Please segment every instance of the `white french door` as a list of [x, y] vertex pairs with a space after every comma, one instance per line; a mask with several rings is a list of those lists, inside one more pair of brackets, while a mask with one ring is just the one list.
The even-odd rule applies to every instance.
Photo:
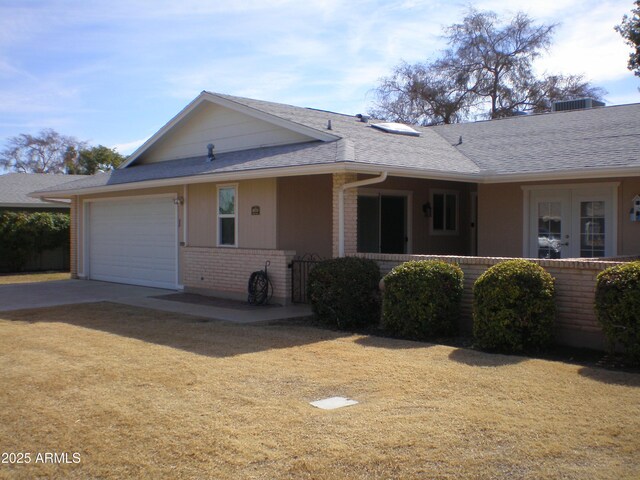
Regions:
[[606, 257], [615, 255], [615, 187], [576, 186], [569, 188], [536, 188], [528, 191], [529, 196], [528, 229], [529, 233], [528, 244], [528, 255], [533, 258], [550, 258]]

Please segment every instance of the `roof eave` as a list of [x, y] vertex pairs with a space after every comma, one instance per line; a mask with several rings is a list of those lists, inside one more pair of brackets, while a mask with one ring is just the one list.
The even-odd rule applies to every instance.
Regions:
[[551, 172], [541, 172], [522, 174], [484, 174], [469, 172], [451, 172], [377, 164], [367, 164], [356, 162], [336, 162], [313, 165], [256, 169], [252, 170], [203, 174], [162, 179], [66, 190], [32, 192], [28, 196], [34, 198], [69, 198], [76, 195], [84, 195], [140, 189], [191, 184], [292, 176], [327, 174], [342, 172], [349, 172], [367, 174], [378, 174], [384, 170], [391, 176], [395, 176], [450, 181], [488, 184], [562, 180], [589, 179], [640, 176], [640, 169], [636, 167], [629, 167], [594, 169], [583, 171], [567, 170]]
[[510, 174], [504, 174], [486, 173], [481, 176], [480, 183], [512, 183], [521, 182], [565, 180], [576, 179], [590, 179], [620, 177], [625, 177], [640, 176], [640, 167], [636, 166], [625, 166], [621, 167], [592, 168], [581, 170], [572, 169], [558, 170], [550, 172], [537, 172]]

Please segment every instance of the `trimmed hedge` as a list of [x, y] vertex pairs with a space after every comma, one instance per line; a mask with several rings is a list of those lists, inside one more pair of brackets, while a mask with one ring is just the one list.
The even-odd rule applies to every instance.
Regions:
[[394, 267], [384, 278], [382, 325], [384, 329], [394, 334], [414, 339], [426, 339], [442, 336], [455, 335], [457, 331], [463, 287], [463, 273], [459, 266], [439, 261], [410, 261]]
[[371, 260], [352, 257], [345, 257], [322, 261], [310, 272], [308, 284], [309, 296], [313, 311], [317, 318], [324, 323], [341, 329], [345, 329], [379, 323], [380, 305], [378, 287], [380, 272], [377, 263]]
[[532, 262], [521, 259], [515, 259], [502, 262], [491, 267], [476, 280], [473, 289], [473, 331], [478, 346], [484, 349], [509, 353], [541, 350], [549, 346], [552, 340], [556, 309], [554, 299], [554, 278], [540, 266]]
[[608, 268], [599, 273], [597, 277], [595, 300], [595, 310], [597, 318], [609, 342], [611, 351], [618, 345], [624, 349], [624, 353], [628, 360], [634, 363], [640, 363], [640, 261], [636, 261]]
[[18, 212], [1, 212], [0, 217], [0, 257], [6, 259], [10, 270], [16, 272], [22, 270], [27, 263], [31, 255], [41, 253], [46, 250], [51, 250], [61, 246], [69, 249], [70, 237], [70, 221], [68, 213], [56, 213], [36, 212], [32, 213]]

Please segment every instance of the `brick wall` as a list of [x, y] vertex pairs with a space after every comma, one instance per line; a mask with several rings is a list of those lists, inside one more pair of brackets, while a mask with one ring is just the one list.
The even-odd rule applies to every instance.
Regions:
[[[357, 253], [357, 189], [347, 189], [344, 194], [345, 233], [345, 256]], [[333, 238], [332, 242], [333, 248], [332, 252], [334, 258], [339, 256], [339, 193], [342, 185], [357, 181], [357, 175], [354, 173], [335, 173], [333, 176]]]
[[241, 300], [246, 300], [248, 280], [252, 272], [263, 269], [266, 261], [271, 262], [268, 268], [268, 274], [274, 289], [272, 303], [286, 304], [290, 302], [291, 290], [291, 275], [288, 266], [295, 255], [294, 251], [258, 249], [190, 247], [180, 247], [183, 261], [183, 284], [186, 291], [200, 293]]
[[[588, 259], [549, 260], [532, 259], [547, 270], [555, 279], [557, 314], [555, 330], [556, 341], [561, 344], [580, 347], [604, 349], [606, 345], [604, 337], [595, 317], [594, 308], [594, 299], [596, 276], [601, 270], [620, 263], [620, 261], [599, 261]], [[458, 264], [464, 272], [464, 290], [462, 304], [461, 330], [469, 335], [472, 329], [472, 287], [476, 279], [491, 266], [508, 259], [496, 257], [434, 256], [424, 255], [360, 254], [358, 256], [375, 260], [380, 266], [383, 275], [389, 272], [394, 266], [409, 260], [439, 260]]]

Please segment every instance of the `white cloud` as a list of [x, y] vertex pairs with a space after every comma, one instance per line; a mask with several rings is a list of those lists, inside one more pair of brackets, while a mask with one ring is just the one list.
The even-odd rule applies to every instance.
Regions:
[[132, 153], [149, 139], [152, 136], [150, 135], [140, 139], [122, 143], [117, 143], [110, 147], [116, 150], [123, 155], [127, 155]]

